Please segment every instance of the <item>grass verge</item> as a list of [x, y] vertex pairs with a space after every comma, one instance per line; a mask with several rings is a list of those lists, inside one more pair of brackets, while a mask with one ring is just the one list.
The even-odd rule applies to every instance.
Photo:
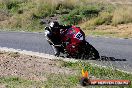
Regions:
[[[132, 74], [127, 74], [129, 73], [122, 72], [118, 70], [110, 68], [107, 68], [95, 66], [92, 65], [87, 62], [78, 62], [74, 63], [70, 62], [64, 62], [63, 61], [62, 66], [75, 69], [80, 69], [79, 71], [81, 71], [81, 66], [82, 64], [85, 71], [86, 69], [88, 71], [91, 78], [92, 78], [93, 75], [94, 77], [94, 79], [121, 79], [128, 80], [132, 81]], [[114, 86], [110, 87], [106, 86], [104, 86], [100, 88], [124, 88], [120, 86]], [[130, 88], [132, 87], [132, 85], [128, 86], [124, 86], [126, 87], [125, 88]], [[94, 87], [97, 88], [95, 87], [99, 88], [101, 87], [96, 86]]]
[[[42, 83], [40, 82], [29, 80], [24, 79], [19, 77], [11, 76], [13, 77], [9, 76], [11, 77], [1, 77], [0, 80], [0, 85], [4, 85], [3, 86], [5, 88], [25, 88], [38, 87], [42, 85]], [[0, 86], [0, 87], [1, 87], [1, 86]]]
[[64, 88], [72, 88], [77, 85], [78, 81], [78, 80], [77, 76], [68, 76], [60, 74], [59, 75], [55, 74], [48, 74], [46, 75], [47, 79], [46, 81], [37, 81], [24, 79], [20, 77], [11, 76], [9, 77], [10, 76], [6, 77], [1, 77], [0, 80], [0, 88], [1, 86], [1, 85], [6, 88], [61, 88], [59, 87]]
[[[76, 63], [69, 62], [65, 62], [60, 60], [59, 63], [59, 65], [62, 69], [63, 67], [68, 68], [74, 70], [78, 71], [77, 72], [77, 73], [73, 75], [61, 74], [55, 74], [53, 73], [47, 74], [45, 71], [46, 75], [46, 80], [44, 81], [39, 81], [29, 80], [18, 77], [12, 76], [14, 77], [9, 76], [11, 77], [1, 77], [0, 80], [0, 84], [5, 86], [5, 88], [30, 88], [34, 87], [39, 88], [81, 88], [80, 84], [79, 86], [79, 81], [81, 77], [81, 68], [83, 68], [88, 71], [91, 79], [121, 79], [128, 80], [132, 81], [132, 74], [125, 73], [117, 70], [115, 68], [113, 71], [113, 69], [94, 66], [90, 64], [87, 62], [74, 62]], [[109, 88], [124, 88], [120, 86], [111, 86], [113, 87], [109, 87]], [[125, 86], [125, 87], [126, 88], [131, 88], [132, 86], [132, 85], [128, 86]], [[101, 88], [108, 88], [108, 87], [108, 86], [102, 86]], [[94, 88], [99, 88], [101, 87], [99, 86], [94, 86]], [[92, 88], [92, 86], [88, 86], [88, 88]], [[92, 78], [93, 77], [95, 78]]]

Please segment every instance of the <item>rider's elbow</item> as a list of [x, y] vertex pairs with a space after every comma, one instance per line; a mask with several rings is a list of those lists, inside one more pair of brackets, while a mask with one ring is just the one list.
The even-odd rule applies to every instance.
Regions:
[[44, 31], [45, 36], [49, 36], [50, 34], [51, 33], [47, 30]]

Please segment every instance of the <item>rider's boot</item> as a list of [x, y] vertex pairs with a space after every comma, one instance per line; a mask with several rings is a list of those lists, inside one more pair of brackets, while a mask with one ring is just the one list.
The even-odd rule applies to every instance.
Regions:
[[56, 47], [52, 45], [52, 47], [54, 51], [54, 55], [58, 57], [60, 54], [59, 47]]

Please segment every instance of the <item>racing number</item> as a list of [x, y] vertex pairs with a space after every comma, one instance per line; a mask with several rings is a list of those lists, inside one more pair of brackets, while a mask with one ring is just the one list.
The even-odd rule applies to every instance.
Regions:
[[76, 34], [76, 38], [80, 40], [83, 40], [83, 36], [80, 32]]
[[82, 36], [82, 34], [79, 34], [76, 36], [79, 40]]

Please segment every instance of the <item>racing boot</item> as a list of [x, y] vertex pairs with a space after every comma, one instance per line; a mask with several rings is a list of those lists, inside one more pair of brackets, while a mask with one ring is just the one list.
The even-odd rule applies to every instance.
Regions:
[[58, 57], [59, 57], [60, 54], [59, 47], [53, 46], [52, 44], [52, 47], [54, 51], [54, 55]]

